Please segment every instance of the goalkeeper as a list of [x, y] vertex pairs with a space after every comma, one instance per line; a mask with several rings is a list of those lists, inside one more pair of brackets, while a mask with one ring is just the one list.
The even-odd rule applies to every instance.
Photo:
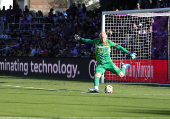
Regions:
[[76, 40], [80, 40], [84, 42], [84, 43], [91, 44], [95, 44], [95, 53], [97, 62], [97, 66], [95, 70], [94, 87], [95, 88], [88, 88], [89, 92], [95, 93], [99, 93], [99, 81], [100, 77], [104, 74], [106, 70], [110, 71], [118, 76], [122, 78], [125, 75], [126, 69], [127, 68], [131, 66], [130, 64], [123, 64], [122, 62], [122, 68], [120, 69], [113, 63], [111, 58], [110, 55], [110, 47], [114, 47], [122, 51], [132, 57], [132, 59], [135, 59], [136, 55], [135, 53], [132, 53], [127, 50], [121, 46], [115, 43], [110, 40], [107, 39], [107, 36], [105, 32], [101, 32], [99, 36], [101, 38], [97, 38], [93, 40], [82, 38], [79, 36], [75, 34], [75, 38]]

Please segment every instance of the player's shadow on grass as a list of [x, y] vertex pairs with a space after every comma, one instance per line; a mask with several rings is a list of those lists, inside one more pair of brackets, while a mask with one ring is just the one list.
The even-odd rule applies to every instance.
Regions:
[[170, 116], [170, 111], [168, 110], [156, 110], [150, 109], [152, 110], [146, 109], [129, 109], [127, 110], [123, 110], [122, 112], [130, 113], [134, 113], [147, 114], [159, 115], [163, 115]]
[[[153, 114], [153, 117], [159, 115], [159, 116], [161, 115], [168, 116], [170, 115], [170, 111], [169, 108], [157, 108], [153, 109], [153, 108], [148, 106], [148, 107], [133, 106], [119, 105], [110, 104], [106, 106], [109, 108], [112, 107], [118, 107], [118, 109], [116, 110], [106, 110], [107, 112], [111, 112], [115, 113], [113, 112], [123, 113], [121, 114], [126, 113], [131, 113], [129, 114], [137, 113], [143, 115], [148, 114], [150, 114], [148, 115]], [[69, 105], [81, 105], [90, 106], [88, 105], [96, 107], [104, 106], [104, 107], [107, 105], [97, 104], [66, 104]], [[103, 109], [102, 112], [104, 112]]]

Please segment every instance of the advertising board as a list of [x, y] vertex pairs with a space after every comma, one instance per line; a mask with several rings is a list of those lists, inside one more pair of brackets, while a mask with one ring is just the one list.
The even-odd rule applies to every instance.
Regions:
[[[45, 76], [55, 77], [66, 78], [71, 78], [90, 79], [94, 79], [94, 74], [97, 64], [95, 59], [67, 58], [51, 58], [31, 57], [1, 57], [0, 60], [0, 74], [16, 75], [20, 75]], [[120, 78], [114, 74], [108, 71], [106, 71], [105, 76], [105, 80], [121, 81], [134, 82], [138, 82], [159, 83], [167, 83], [167, 60], [131, 60], [125, 59], [127, 60], [113, 60], [113, 61], [117, 66], [121, 68], [121, 62], [130, 63], [131, 67], [126, 69], [126, 75], [122, 78]]]
[[129, 60], [125, 59], [127, 60], [123, 60], [117, 61], [119, 60], [113, 60], [113, 62], [118, 62], [120, 63], [116, 65], [119, 66], [121, 69], [121, 63], [124, 62], [131, 64], [131, 67], [126, 69], [126, 75], [122, 78], [120, 78], [117, 76], [108, 71], [106, 71], [105, 76], [105, 80], [123, 81], [132, 82], [141, 82], [158, 83], [167, 83], [167, 60]]

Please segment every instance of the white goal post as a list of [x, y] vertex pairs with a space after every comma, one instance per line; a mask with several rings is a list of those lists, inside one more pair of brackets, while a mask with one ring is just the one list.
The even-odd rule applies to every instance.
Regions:
[[[166, 28], [168, 29], [165, 38], [166, 36], [169, 40], [168, 36], [169, 34], [169, 24], [170, 8], [159, 8], [157, 9], [151, 9], [133, 10], [111, 11], [103, 11], [102, 14], [102, 22], [101, 31], [107, 33], [108, 39], [112, 40], [114, 42], [132, 52], [138, 53], [137, 54], [137, 59], [133, 60], [130, 58], [124, 53], [113, 48], [112, 47], [111, 53], [111, 57], [113, 61], [117, 66], [121, 68], [121, 63], [130, 63], [132, 67], [128, 69], [124, 78], [120, 79], [119, 77], [114, 74], [110, 72], [105, 71], [107, 72], [101, 78], [101, 83], [103, 83], [107, 80], [110, 83], [116, 82], [123, 83], [121, 82], [128, 83], [126, 82], [139, 83], [153, 83], [153, 67], [151, 64], [151, 56], [153, 51], [151, 45], [152, 47], [152, 41], [154, 41], [160, 39], [152, 34], [157, 34], [156, 31], [151, 30], [153, 29], [154, 19], [157, 17], [164, 17], [162, 18], [158, 18], [160, 21], [160, 24], [166, 21], [161, 21], [163, 19], [167, 19]], [[169, 60], [167, 60], [167, 64], [169, 64]], [[168, 78], [168, 74], [167, 72], [167, 76]]]

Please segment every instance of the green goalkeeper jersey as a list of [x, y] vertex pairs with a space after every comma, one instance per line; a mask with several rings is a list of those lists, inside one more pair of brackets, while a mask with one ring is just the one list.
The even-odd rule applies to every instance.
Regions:
[[129, 51], [119, 45], [118, 45], [110, 40], [106, 39], [107, 40], [103, 43], [100, 38], [97, 38], [93, 40], [82, 38], [82, 41], [85, 43], [90, 44], [94, 44], [95, 46], [95, 52], [97, 63], [98, 64], [103, 64], [109, 61], [112, 61], [110, 55], [110, 51], [111, 53], [110, 47], [114, 47], [118, 49], [119, 50], [123, 51], [124, 53], [128, 53]]

